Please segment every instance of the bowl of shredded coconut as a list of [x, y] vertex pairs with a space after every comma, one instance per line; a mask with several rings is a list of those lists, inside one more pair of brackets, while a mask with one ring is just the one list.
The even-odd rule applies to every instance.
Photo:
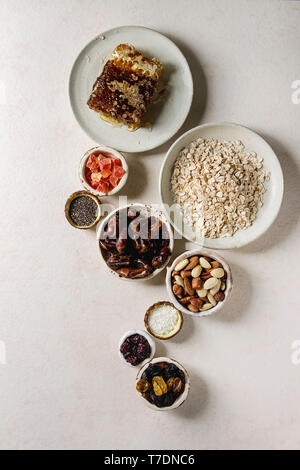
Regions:
[[280, 209], [283, 193], [283, 177], [281, 167], [275, 153], [266, 141], [256, 133], [240, 125], [228, 123], [212, 123], [199, 126], [189, 131], [182, 136], [171, 146], [162, 165], [160, 177], [160, 194], [165, 213], [177, 232], [189, 240], [207, 248], [226, 249], [244, 246], [262, 235], [274, 221]]
[[176, 308], [172, 303], [165, 301], [161, 302], [158, 302], [149, 308], [146, 313], [144, 321], [147, 331], [153, 336], [158, 339], [164, 340], [172, 338], [179, 333], [182, 327], [183, 323], [183, 317], [181, 311]]

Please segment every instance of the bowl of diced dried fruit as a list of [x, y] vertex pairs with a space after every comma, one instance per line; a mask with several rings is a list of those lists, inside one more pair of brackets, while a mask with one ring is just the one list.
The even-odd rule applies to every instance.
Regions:
[[176, 258], [171, 267], [167, 269], [166, 284], [169, 296], [171, 300], [178, 309], [187, 314], [192, 316], [201, 317], [213, 314], [222, 309], [229, 298], [232, 290], [232, 275], [230, 267], [224, 259], [220, 255], [205, 249], [195, 250], [185, 252]]
[[136, 379], [136, 389], [139, 395], [143, 400], [145, 404], [153, 409], [163, 411], [172, 410], [177, 408], [184, 403], [188, 396], [190, 389], [190, 379], [187, 371], [182, 365], [173, 359], [165, 357], [158, 357], [149, 362], [142, 367], [139, 372]]
[[87, 151], [82, 158], [79, 167], [79, 178], [84, 188], [97, 196], [102, 196], [113, 195], [120, 191], [124, 186], [128, 177], [128, 166], [124, 157], [121, 153], [111, 148], [101, 145], [100, 145]]

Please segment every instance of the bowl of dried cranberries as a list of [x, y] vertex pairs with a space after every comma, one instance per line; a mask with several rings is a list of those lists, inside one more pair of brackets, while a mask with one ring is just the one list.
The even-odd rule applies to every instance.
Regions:
[[132, 367], [137, 366], [142, 366], [151, 360], [154, 356], [156, 349], [155, 343], [148, 333], [142, 330], [131, 330], [124, 334], [121, 338], [119, 342], [119, 355], [122, 361], [128, 365]]
[[100, 145], [89, 150], [85, 153], [81, 160], [79, 168], [79, 178], [84, 188], [97, 196], [102, 196], [113, 195], [122, 189], [126, 182], [128, 177], [128, 166], [124, 157], [120, 152], [108, 147]]
[[143, 400], [145, 404], [153, 409], [163, 411], [172, 410], [177, 408], [184, 403], [189, 393], [190, 387], [190, 379], [188, 374], [184, 367], [176, 361], [172, 359], [164, 357], [154, 358], [151, 362], [146, 363], [140, 370], [136, 379], [136, 389], [139, 395]]

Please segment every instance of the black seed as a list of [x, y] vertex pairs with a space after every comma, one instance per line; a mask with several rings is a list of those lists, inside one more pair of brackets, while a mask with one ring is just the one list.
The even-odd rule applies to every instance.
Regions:
[[98, 207], [95, 201], [91, 197], [87, 196], [78, 196], [71, 202], [69, 210], [69, 214], [72, 220], [76, 225], [81, 227], [88, 226], [92, 225], [95, 221], [98, 215]]

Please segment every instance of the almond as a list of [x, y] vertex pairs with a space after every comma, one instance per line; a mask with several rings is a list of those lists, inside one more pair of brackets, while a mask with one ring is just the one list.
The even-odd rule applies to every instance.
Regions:
[[180, 303], [183, 305], [187, 304], [191, 302], [191, 300], [196, 299], [198, 298], [194, 296], [188, 296], [186, 297], [185, 297], [181, 299], [180, 298]]
[[175, 283], [182, 287], [184, 287], [184, 283], [182, 278], [180, 277], [182, 276], [176, 275], [175, 278]]
[[172, 289], [175, 296], [181, 296], [183, 294], [183, 290], [182, 286], [180, 286], [176, 284], [174, 284], [173, 287], [173, 289]]
[[196, 290], [202, 288], [203, 282], [200, 278], [195, 278], [193, 279], [192, 280], [192, 288]]
[[207, 296], [209, 301], [212, 305], [213, 306], [214, 306], [218, 303], [217, 302], [212, 294], [209, 293]]
[[203, 284], [204, 289], [205, 289], [209, 290], [215, 288], [218, 283], [218, 279], [213, 277], [205, 281], [204, 286]]
[[183, 270], [180, 272], [180, 275], [183, 279], [187, 277], [191, 277], [191, 271]]
[[218, 279], [218, 283], [214, 288], [210, 290], [210, 294], [213, 296], [220, 290], [221, 286], [221, 280]]
[[199, 277], [202, 271], [202, 266], [198, 264], [196, 267], [194, 267], [191, 273], [192, 273], [192, 277], [195, 278]]
[[188, 265], [189, 261], [188, 259], [184, 259], [180, 261], [179, 261], [175, 267], [174, 270], [176, 271], [180, 271], [186, 267]]
[[221, 289], [223, 292], [226, 288], [226, 283], [223, 281], [221, 284]]
[[215, 269], [221, 267], [219, 263], [220, 262], [215, 261], [212, 261], [211, 264], [212, 268]]
[[210, 269], [211, 267], [210, 263], [203, 257], [201, 257], [200, 260], [200, 265], [204, 268]]
[[206, 297], [208, 292], [207, 289], [201, 288], [203, 289], [197, 290], [196, 289], [197, 295], [200, 297], [198, 298], [202, 298]]
[[195, 290], [193, 289], [190, 281], [189, 278], [186, 277], [184, 280], [184, 289], [186, 293], [187, 294], [191, 296], [194, 296], [195, 292]]
[[201, 274], [201, 278], [202, 280], [206, 280], [212, 277], [210, 273], [208, 271], [207, 273], [203, 273]]
[[225, 273], [223, 268], [218, 268], [216, 269], [212, 269], [210, 272], [210, 274], [214, 277], [219, 279], [223, 277]]
[[203, 303], [203, 301], [201, 299], [197, 298], [195, 299], [191, 299], [190, 303], [193, 305], [198, 307], [198, 308], [202, 307]]
[[186, 268], [186, 270], [191, 270], [196, 266], [199, 264], [199, 258], [198, 256], [194, 256], [189, 259], [189, 263]]
[[199, 312], [199, 308], [191, 304], [189, 304], [188, 307], [189, 310], [194, 313], [198, 313]]
[[210, 309], [214, 306], [213, 305], [209, 303], [205, 303], [201, 308], [200, 311], [205, 311]]

